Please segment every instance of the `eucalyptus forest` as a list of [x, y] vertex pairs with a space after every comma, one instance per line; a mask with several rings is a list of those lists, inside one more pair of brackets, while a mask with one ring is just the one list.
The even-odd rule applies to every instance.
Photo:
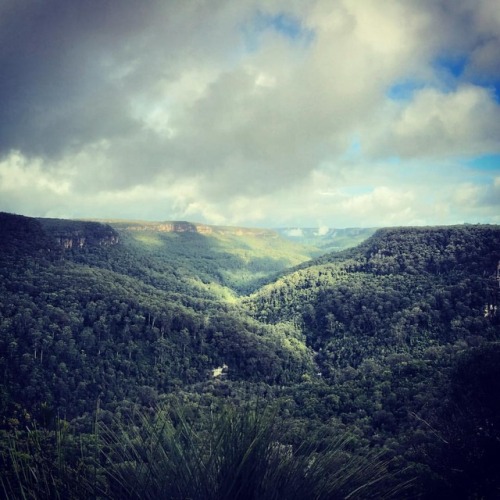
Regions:
[[182, 499], [294, 499], [417, 498], [492, 499], [500, 495], [500, 227], [488, 225], [389, 228], [344, 231], [331, 241], [285, 238], [286, 231], [209, 226], [185, 222], [93, 221], [42, 219], [0, 213], [0, 496], [11, 499], [147, 498]]

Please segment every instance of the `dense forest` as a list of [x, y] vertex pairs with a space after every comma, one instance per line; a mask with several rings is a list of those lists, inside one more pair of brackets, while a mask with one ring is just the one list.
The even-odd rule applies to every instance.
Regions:
[[496, 498], [500, 497], [500, 226], [469, 225], [425, 228], [394, 228], [343, 233], [340, 246], [349, 247], [354, 238], [358, 246], [319, 255], [328, 246], [283, 237], [282, 232], [211, 227], [187, 223], [94, 222], [31, 218], [1, 213], [0, 224], [0, 493], [7, 498], [150, 498], [195, 499], [242, 498]]

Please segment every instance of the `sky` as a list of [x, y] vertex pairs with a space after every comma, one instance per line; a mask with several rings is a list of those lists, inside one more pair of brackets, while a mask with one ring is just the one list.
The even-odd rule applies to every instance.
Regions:
[[110, 0], [1, 0], [0, 5], [0, 211], [40, 217], [169, 220], [258, 227], [366, 227], [476, 223], [500, 223], [500, 0]]

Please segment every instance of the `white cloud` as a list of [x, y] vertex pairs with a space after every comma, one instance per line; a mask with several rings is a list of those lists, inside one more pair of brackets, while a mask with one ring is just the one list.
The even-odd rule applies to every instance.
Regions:
[[330, 229], [326, 226], [320, 226], [314, 234], [317, 236], [324, 236], [328, 234], [329, 230]]
[[[410, 0], [374, 2], [370, 0], [241, 1], [144, 3], [124, 2], [121, 12], [96, 10], [91, 0], [73, 19], [57, 13], [58, 0], [44, 26], [35, 23], [42, 4], [20, 16], [9, 5], [13, 30], [0, 29], [0, 42], [11, 50], [0, 53], [0, 62], [15, 63], [23, 70], [0, 82], [0, 101], [5, 117], [0, 126], [0, 150], [4, 154], [0, 169], [0, 208], [41, 215], [74, 214], [78, 216], [165, 218], [189, 218], [216, 223], [305, 226], [326, 222], [329, 226], [456, 222], [469, 213], [491, 221], [495, 214], [489, 201], [496, 192], [478, 187], [474, 176], [460, 165], [459, 158], [500, 152], [500, 108], [488, 86], [498, 74], [499, 15], [491, 0]], [[402, 100], [390, 100], [387, 92], [394, 84], [407, 81], [420, 84]], [[454, 75], [447, 60], [463, 59], [463, 74]], [[25, 34], [13, 45], [9, 32]], [[52, 40], [60, 38], [69, 42], [60, 46]], [[280, 14], [289, 26], [279, 25]], [[42, 59], [37, 47], [45, 47]]]
[[469, 66], [467, 68], [467, 74], [473, 77], [478, 77], [481, 79], [497, 78], [500, 65], [500, 38], [494, 38], [488, 40], [481, 44], [473, 50]]
[[453, 199], [455, 203], [459, 206], [475, 206], [480, 198], [482, 190], [479, 186], [469, 183], [458, 186], [453, 195]]
[[460, 87], [454, 92], [442, 92], [436, 89], [426, 88], [416, 92], [412, 101], [391, 104], [381, 118], [378, 128], [366, 130], [366, 152], [388, 157], [392, 156], [430, 158], [479, 155], [500, 150], [500, 108], [488, 90], [477, 86], [465, 85]]
[[53, 196], [67, 195], [70, 191], [70, 183], [68, 179], [61, 178], [58, 172], [49, 170], [43, 168], [43, 162], [40, 158], [29, 162], [19, 151], [13, 151], [9, 156], [0, 161], [0, 182], [1, 190], [5, 192], [18, 192], [33, 191], [39, 193], [46, 193]]
[[413, 212], [414, 196], [411, 191], [401, 191], [392, 189], [385, 186], [375, 187], [372, 193], [354, 196], [346, 200], [341, 203], [341, 209], [352, 217], [361, 220], [372, 219], [374, 213], [385, 220], [391, 225], [398, 224], [398, 221], [411, 219], [415, 217]]
[[303, 235], [303, 230], [300, 228], [294, 228], [286, 231], [284, 232], [290, 237], [302, 237]]

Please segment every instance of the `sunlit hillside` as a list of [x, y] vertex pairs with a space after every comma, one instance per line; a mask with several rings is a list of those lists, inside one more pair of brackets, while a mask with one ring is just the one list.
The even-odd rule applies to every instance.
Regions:
[[[178, 273], [187, 273], [193, 278], [199, 281], [213, 290], [217, 290], [227, 297], [234, 293], [249, 293], [286, 269], [298, 265], [331, 249], [340, 250], [363, 240], [373, 233], [373, 230], [346, 230], [332, 231], [318, 238], [311, 237], [305, 238], [287, 237], [287, 233], [280, 230], [216, 226], [180, 221], [151, 222], [145, 221], [105, 221], [121, 235], [122, 240], [138, 251], [144, 252], [157, 261], [169, 265], [175, 265]], [[310, 230], [304, 229], [305, 234], [310, 234]]]

